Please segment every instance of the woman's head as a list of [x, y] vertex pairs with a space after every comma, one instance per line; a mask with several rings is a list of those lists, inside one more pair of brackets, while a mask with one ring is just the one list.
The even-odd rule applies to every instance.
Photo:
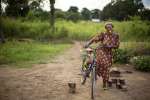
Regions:
[[112, 32], [113, 31], [113, 27], [114, 27], [112, 23], [113, 22], [108, 22], [105, 24], [105, 28], [108, 32]]

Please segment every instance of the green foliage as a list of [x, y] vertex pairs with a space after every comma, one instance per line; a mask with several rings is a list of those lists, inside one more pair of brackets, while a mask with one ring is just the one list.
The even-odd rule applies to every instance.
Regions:
[[57, 44], [51, 43], [43, 43], [32, 41], [34, 42], [23, 42], [13, 41], [9, 41], [4, 44], [0, 44], [1, 49], [0, 50], [0, 64], [22, 64], [23, 62], [23, 65], [37, 63], [43, 63], [41, 62], [45, 63], [49, 61], [48, 60], [53, 58], [57, 55], [61, 53], [63, 51], [70, 47], [71, 46], [67, 43], [63, 44], [62, 43]]
[[143, 2], [142, 4], [142, 0], [112, 0], [112, 2], [111, 2], [105, 6], [102, 12], [101, 16], [102, 20], [110, 19], [117, 20], [125, 20], [129, 18], [129, 16], [140, 15], [139, 12], [140, 10], [141, 12], [144, 7]]
[[18, 17], [19, 16], [23, 16], [23, 17], [27, 15], [28, 11], [29, 11], [28, 0], [5, 0], [5, 2], [7, 5], [5, 11], [6, 11], [6, 15], [9, 16]]
[[120, 47], [119, 49], [113, 51], [114, 59], [114, 63], [129, 63], [130, 59], [131, 58], [137, 56], [150, 55], [150, 46], [149, 42], [121, 42]]
[[150, 24], [147, 24], [150, 22], [143, 21], [137, 20], [139, 21], [125, 21], [120, 23], [116, 22], [114, 23], [115, 29], [116, 30], [120, 33], [120, 37], [122, 41], [149, 41], [150, 31], [149, 32]]
[[66, 19], [66, 12], [63, 11], [59, 9], [56, 9], [55, 12], [55, 18], [58, 19]]
[[[49, 39], [56, 38], [54, 39], [61, 38], [61, 35], [63, 39], [65, 37], [69, 39], [82, 40], [88, 40], [95, 35], [100, 32], [105, 31], [104, 24], [105, 26], [105, 22], [97, 23], [96, 23], [89, 21], [79, 21], [76, 23], [71, 22], [73, 21], [57, 20], [57, 21], [55, 25], [56, 28], [55, 33], [52, 33], [50, 29], [49, 21], [46, 20], [42, 21], [38, 20], [28, 21], [22, 19], [18, 19], [2, 18], [1, 25], [1, 27], [6, 38], [7, 37], [28, 38], [39, 39]], [[150, 22], [148, 21], [127, 21], [121, 22], [113, 21], [114, 26], [114, 30], [118, 32], [121, 41], [150, 41]]]
[[146, 7], [140, 14], [140, 15], [143, 21], [144, 20], [150, 20], [150, 9], [146, 9]]
[[68, 12], [66, 18], [68, 20], [72, 20], [70, 21], [77, 22], [80, 18], [81, 20], [81, 17], [79, 13], [72, 12]]
[[113, 55], [114, 60], [113, 58], [114, 63], [128, 63], [130, 56], [128, 55], [128, 51], [121, 49], [116, 49], [118, 50], [114, 50], [113, 53], [114, 57]]
[[54, 4], [55, 2], [55, 0], [49, 0], [50, 2], [50, 4]]
[[130, 56], [132, 57], [133, 56], [139, 56], [146, 55], [150, 55], [150, 43], [148, 42], [121, 42], [120, 46], [120, 50], [121, 49], [128, 51]]
[[91, 11], [91, 17], [95, 19], [100, 19], [100, 17], [101, 11], [99, 9], [95, 9]]
[[78, 13], [78, 7], [74, 6], [71, 6], [68, 10], [68, 12], [71, 12]]
[[83, 20], [90, 20], [91, 18], [91, 11], [86, 8], [83, 8], [81, 12], [81, 13]]
[[79, 12], [78, 13], [78, 8], [75, 6], [71, 6], [68, 10], [66, 14], [66, 19], [68, 20], [72, 20], [70, 21], [76, 22], [81, 19], [81, 16]]
[[7, 18], [4, 19], [6, 20], [2, 20], [2, 29], [4, 33], [5, 37], [9, 37], [13, 38], [11, 37], [20, 38], [30, 38], [37, 39], [47, 36], [48, 32], [47, 34], [42, 34], [49, 29], [49, 23], [41, 23], [41, 21], [35, 21], [31, 22], [27, 21], [16, 20]]
[[130, 20], [134, 21], [138, 21], [141, 20], [141, 17], [139, 16], [129, 16]]
[[41, 2], [42, 4], [42, 0], [30, 0], [30, 5], [29, 3], [30, 10], [36, 10], [41, 9], [40, 4]]
[[45, 11], [41, 10], [43, 9], [38, 9], [36, 10], [30, 10], [26, 17], [27, 20], [32, 20], [30, 21], [35, 20], [43, 20], [41, 21], [45, 20], [48, 20], [50, 15], [49, 16], [49, 12]]
[[133, 64], [137, 70], [144, 71], [150, 71], [150, 56], [138, 56], [131, 58], [131, 61], [130, 59], [131, 64]]

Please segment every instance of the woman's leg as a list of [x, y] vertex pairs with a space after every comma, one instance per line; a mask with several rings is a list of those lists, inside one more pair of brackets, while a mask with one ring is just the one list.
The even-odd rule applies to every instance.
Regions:
[[108, 84], [109, 76], [109, 67], [107, 66], [105, 66], [103, 70], [103, 77], [102, 75], [103, 83], [103, 88], [107, 88]]

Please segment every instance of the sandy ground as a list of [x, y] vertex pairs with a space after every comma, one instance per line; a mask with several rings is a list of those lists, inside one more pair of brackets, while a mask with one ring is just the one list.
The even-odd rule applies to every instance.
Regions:
[[[80, 52], [80, 43], [76, 42], [73, 47], [68, 50], [63, 54], [59, 56], [50, 63], [46, 64], [34, 65], [32, 68], [28, 69], [16, 69], [8, 67], [9, 68], [0, 68], [0, 100], [91, 100], [90, 97], [90, 80], [87, 81], [85, 85], [81, 85], [80, 80], [80, 67], [81, 63]], [[105, 92], [102, 88], [102, 84], [101, 79], [100, 77], [96, 83], [96, 87], [95, 100], [149, 100], [150, 98], [150, 73], [144, 73], [133, 70], [132, 66], [126, 65], [117, 65], [115, 66], [120, 66], [119, 68], [121, 71], [130, 70], [134, 73], [130, 74], [124, 73], [123, 72], [122, 77], [126, 79], [127, 87], [128, 87], [128, 91], [122, 91], [115, 88], [115, 86], [112, 88], [106, 91]], [[70, 94], [68, 91], [68, 82], [75, 82], [77, 85], [77, 92], [74, 94]]]

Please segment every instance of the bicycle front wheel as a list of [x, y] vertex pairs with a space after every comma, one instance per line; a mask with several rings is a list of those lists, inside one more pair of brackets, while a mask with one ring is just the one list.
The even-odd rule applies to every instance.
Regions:
[[95, 100], [94, 99], [94, 95], [96, 82], [95, 71], [95, 67], [93, 67], [91, 73], [91, 99]]

